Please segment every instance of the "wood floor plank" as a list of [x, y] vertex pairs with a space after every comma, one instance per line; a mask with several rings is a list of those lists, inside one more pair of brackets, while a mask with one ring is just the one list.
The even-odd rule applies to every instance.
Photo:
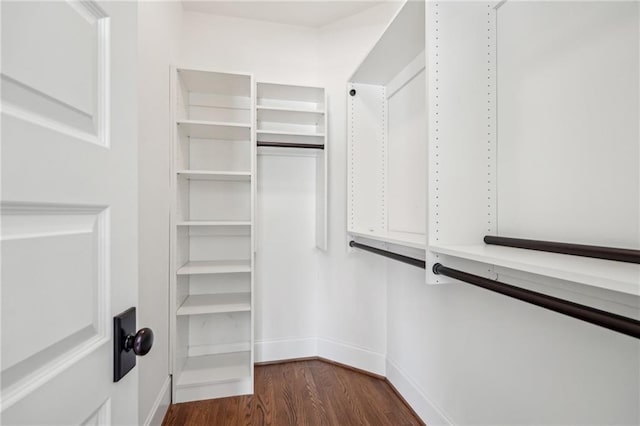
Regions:
[[304, 378], [306, 399], [309, 410], [306, 416], [313, 420], [311, 423], [322, 426], [331, 425], [326, 411], [325, 404], [320, 396], [319, 390], [313, 374], [313, 369], [308, 363], [296, 363], [292, 366], [295, 368], [298, 375]]
[[277, 426], [292, 425], [327, 426], [376, 425], [386, 426], [425, 425], [399, 397], [384, 380], [319, 360], [306, 360], [302, 361], [255, 366], [255, 395], [225, 398], [172, 405], [165, 416], [162, 426], [189, 426], [210, 425], [233, 426], [237, 425], [250, 426], [272, 425]]
[[[354, 406], [352, 398], [341, 379], [342, 376], [350, 375], [351, 372], [336, 366], [325, 363], [317, 363], [314, 368], [321, 383], [321, 394], [332, 406], [334, 415], [333, 424], [339, 424], [360, 425], [365, 424], [363, 416], [360, 407]], [[363, 388], [362, 391], [367, 391]]]

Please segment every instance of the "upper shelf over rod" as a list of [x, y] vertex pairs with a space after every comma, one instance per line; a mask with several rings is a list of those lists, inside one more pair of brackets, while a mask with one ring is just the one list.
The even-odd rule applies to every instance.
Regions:
[[409, 63], [425, 49], [425, 1], [408, 0], [397, 13], [378, 41], [348, 81], [356, 83], [382, 85], [386, 85], [405, 65]]

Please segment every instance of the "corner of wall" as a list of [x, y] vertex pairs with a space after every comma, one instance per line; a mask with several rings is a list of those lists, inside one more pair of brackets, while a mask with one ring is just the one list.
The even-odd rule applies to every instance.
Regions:
[[180, 2], [163, 1], [159, 2], [140, 2], [138, 6], [138, 151], [139, 185], [138, 189], [139, 209], [139, 244], [138, 311], [140, 326], [153, 328], [156, 339], [153, 351], [138, 362], [139, 377], [138, 390], [138, 424], [160, 425], [171, 401], [169, 351], [169, 252], [169, 218], [170, 200], [169, 181], [170, 129], [169, 90], [169, 67], [175, 60], [182, 21], [182, 6]]

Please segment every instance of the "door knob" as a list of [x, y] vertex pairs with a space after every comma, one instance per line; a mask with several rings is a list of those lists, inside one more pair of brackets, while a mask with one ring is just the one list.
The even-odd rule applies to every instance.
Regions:
[[114, 317], [113, 332], [113, 364], [114, 382], [118, 382], [123, 377], [136, 365], [136, 355], [141, 356], [146, 355], [152, 347], [154, 339], [153, 331], [149, 328], [142, 328], [136, 332], [136, 308], [132, 307]]
[[154, 340], [154, 336], [153, 331], [149, 328], [142, 328], [134, 335], [132, 334], [126, 335], [123, 347], [126, 352], [133, 350], [134, 353], [139, 356], [144, 356], [149, 352], [153, 345]]

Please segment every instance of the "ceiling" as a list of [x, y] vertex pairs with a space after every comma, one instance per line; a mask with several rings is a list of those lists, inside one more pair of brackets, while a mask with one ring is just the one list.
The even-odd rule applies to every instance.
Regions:
[[280, 1], [260, 0], [256, 1], [238, 0], [234, 1], [200, 0], [192, 1], [182, 0], [184, 10], [193, 11], [250, 19], [267, 21], [284, 24], [318, 28], [360, 12], [384, 2], [380, 0], [357, 1], [345, 0], [298, 0]]

